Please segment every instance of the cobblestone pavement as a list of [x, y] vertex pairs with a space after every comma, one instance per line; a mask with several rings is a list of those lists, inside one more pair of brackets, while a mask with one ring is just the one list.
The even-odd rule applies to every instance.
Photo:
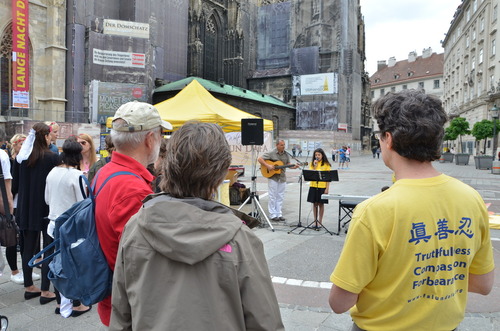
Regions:
[[[286, 330], [293, 331], [326, 330], [349, 330], [352, 322], [348, 313], [337, 315], [330, 310], [327, 301], [330, 285], [328, 280], [340, 253], [345, 237], [344, 231], [337, 235], [331, 235], [324, 231], [313, 231], [302, 227], [293, 230], [299, 219], [304, 226], [312, 222], [312, 212], [310, 204], [306, 202], [308, 187], [307, 183], [299, 184], [300, 169], [289, 170], [284, 214], [287, 222], [273, 223], [274, 232], [264, 220], [264, 227], [254, 230], [263, 242]], [[90, 312], [79, 317], [64, 319], [54, 313], [55, 303], [41, 306], [37, 299], [25, 301], [23, 297], [23, 286], [11, 283], [9, 267], [6, 266], [4, 275], [0, 277], [0, 314], [8, 317], [10, 322], [10, 330], [105, 330], [99, 320], [95, 307]], [[372, 195], [379, 192], [382, 186], [391, 185], [391, 171], [384, 166], [381, 159], [373, 159], [371, 155], [353, 156], [348, 169], [339, 169], [339, 181], [332, 184], [331, 193], [349, 195]], [[494, 289], [489, 296], [470, 295], [466, 316], [458, 329], [479, 331], [500, 330], [500, 275], [497, 275]], [[486, 203], [491, 203], [489, 210], [500, 214], [500, 175], [494, 175], [486, 170], [476, 170], [473, 164], [466, 166], [435, 162], [436, 168], [467, 183], [479, 191]], [[324, 226], [331, 232], [337, 232], [338, 204], [337, 200], [332, 200], [325, 208]], [[255, 184], [261, 206], [267, 211], [267, 180], [258, 174]], [[500, 230], [492, 230], [492, 235], [496, 264], [500, 266]], [[252, 168], [247, 166], [244, 177], [240, 177], [241, 182], [251, 188]], [[241, 208], [246, 212], [253, 212], [253, 207], [250, 203]]]

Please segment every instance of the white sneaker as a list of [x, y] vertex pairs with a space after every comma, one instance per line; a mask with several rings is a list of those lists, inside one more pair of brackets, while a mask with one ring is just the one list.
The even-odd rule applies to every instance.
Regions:
[[15, 275], [11, 275], [10, 280], [15, 283], [18, 284], [24, 284], [24, 279], [23, 274], [24, 273], [20, 272]]
[[34, 272], [32, 274], [32, 280], [37, 281], [35, 280], [40, 280], [41, 276], [38, 274]]

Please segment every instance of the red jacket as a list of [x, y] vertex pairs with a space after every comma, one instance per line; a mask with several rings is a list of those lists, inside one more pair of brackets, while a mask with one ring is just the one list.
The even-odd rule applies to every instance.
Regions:
[[[118, 176], [110, 180], [99, 193], [96, 199], [95, 217], [97, 231], [101, 247], [111, 269], [114, 270], [118, 247], [122, 232], [125, 225], [132, 216], [139, 210], [142, 205], [142, 200], [148, 195], [153, 193], [150, 184], [154, 177], [145, 167], [134, 159], [118, 152], [113, 152], [111, 161], [104, 166], [97, 175], [97, 182], [95, 186], [96, 194], [105, 179], [115, 172], [122, 171], [127, 171], [138, 175], [141, 179], [131, 175], [124, 175]], [[102, 323], [109, 327], [111, 308], [111, 295], [98, 304], [98, 312]]]

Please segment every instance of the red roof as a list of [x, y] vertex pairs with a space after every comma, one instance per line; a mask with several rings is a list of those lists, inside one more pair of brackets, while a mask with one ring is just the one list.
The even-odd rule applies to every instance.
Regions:
[[434, 76], [442, 76], [444, 68], [444, 53], [438, 54], [432, 53], [430, 57], [424, 58], [421, 56], [416, 57], [416, 61], [410, 62], [407, 60], [398, 61], [395, 65], [391, 67], [387, 66], [379, 70], [370, 77], [371, 88], [375, 88], [386, 85], [400, 84], [406, 81], [412, 81], [424, 78], [430, 78]]

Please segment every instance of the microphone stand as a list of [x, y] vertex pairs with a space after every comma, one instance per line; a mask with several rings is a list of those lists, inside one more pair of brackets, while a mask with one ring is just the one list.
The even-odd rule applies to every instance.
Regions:
[[[301, 213], [302, 193], [302, 189], [303, 179], [302, 181], [303, 174], [303, 170], [307, 164], [307, 162], [305, 162], [302, 166], [301, 171], [299, 177], [299, 193], [300, 191], [299, 200], [299, 205], [298, 222], [297, 224], [292, 230], [288, 231], [288, 234], [292, 233], [295, 230], [301, 227], [303, 227], [301, 221]], [[308, 150], [308, 155], [306, 159], [306, 161], [309, 155], [309, 152]], [[297, 160], [299, 163], [301, 162]]]

